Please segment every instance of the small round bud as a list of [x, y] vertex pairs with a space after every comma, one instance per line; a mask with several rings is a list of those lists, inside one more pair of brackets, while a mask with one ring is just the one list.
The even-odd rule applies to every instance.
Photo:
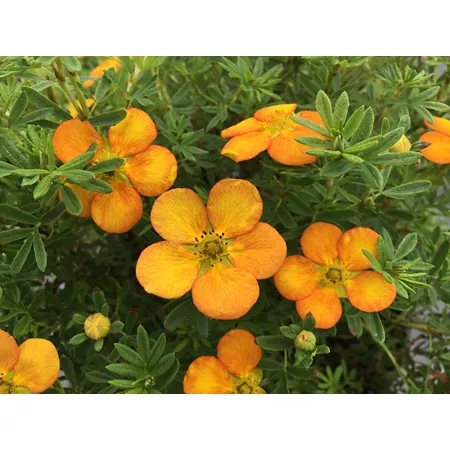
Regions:
[[396, 144], [393, 145], [390, 149], [391, 152], [408, 152], [411, 148], [411, 144], [407, 137], [403, 135]]
[[94, 340], [98, 340], [104, 338], [110, 333], [111, 323], [109, 318], [100, 313], [97, 313], [90, 316], [85, 320], [84, 325], [86, 335], [90, 338]]
[[419, 141], [418, 144], [419, 144], [419, 148], [420, 150], [425, 149], [431, 145], [431, 142], [427, 141]]
[[308, 352], [314, 350], [316, 343], [316, 339], [315, 335], [311, 332], [306, 330], [303, 330], [302, 332], [298, 334], [295, 340], [295, 347], [298, 349]]

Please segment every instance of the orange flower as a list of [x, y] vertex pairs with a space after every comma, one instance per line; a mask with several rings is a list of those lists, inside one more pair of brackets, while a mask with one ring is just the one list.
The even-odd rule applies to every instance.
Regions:
[[220, 340], [217, 349], [217, 358], [213, 356], [203, 356], [198, 358], [191, 363], [184, 377], [183, 385], [185, 394], [265, 394], [265, 392], [259, 385], [262, 378], [262, 371], [256, 368], [262, 356], [262, 349], [254, 342], [255, 338], [250, 332], [239, 329], [234, 329], [225, 334]]
[[56, 156], [63, 164], [86, 152], [93, 142], [98, 143], [98, 149], [91, 163], [97, 163], [116, 157], [125, 158], [125, 163], [113, 173], [97, 174], [96, 178], [110, 182], [114, 192], [108, 194], [101, 194], [86, 190], [71, 184], [67, 185], [76, 192], [84, 207], [79, 217], [92, 217], [95, 223], [104, 230], [111, 233], [123, 233], [129, 231], [142, 218], [143, 206], [140, 194], [148, 197], [157, 196], [169, 189], [174, 183], [177, 173], [177, 162], [174, 156], [167, 148], [157, 145], [151, 145], [157, 135], [155, 124], [148, 114], [138, 109], [128, 108], [126, 119], [109, 128], [108, 139], [100, 137], [88, 121], [83, 122], [77, 119], [70, 120], [63, 123], [56, 130], [53, 139], [53, 147]]
[[53, 344], [49, 340], [36, 338], [29, 339], [22, 343], [19, 348], [14, 338], [4, 331], [0, 329], [0, 394], [15, 393], [39, 393], [44, 391], [54, 384], [59, 375], [60, 367], [60, 362], [58, 354]]
[[262, 214], [263, 204], [257, 189], [248, 181], [236, 179], [225, 179], [220, 181], [211, 189], [206, 208], [198, 195], [190, 189], [173, 189], [163, 194], [155, 201], [151, 214], [151, 222], [156, 232], [166, 240], [147, 247], [141, 254], [137, 262], [136, 273], [137, 279], [147, 292], [168, 299], [179, 298], [192, 289], [193, 304], [204, 314], [215, 319], [236, 319], [247, 313], [259, 298], [259, 286], [257, 280], [271, 277], [280, 267], [286, 255], [286, 243], [276, 230], [268, 224], [259, 221]]
[[[232, 138], [223, 148], [221, 154], [230, 158], [237, 162], [248, 160], [253, 158], [263, 151], [268, 150], [269, 155], [279, 163], [292, 166], [298, 166], [306, 164], [313, 164], [318, 158], [305, 153], [309, 147], [295, 141], [295, 137], [307, 136], [325, 139], [323, 136], [296, 123], [291, 119], [297, 106], [296, 104], [284, 104], [262, 108], [255, 113], [253, 118], [247, 119], [221, 132], [223, 138]], [[304, 110], [296, 115], [324, 126], [317, 112]]]
[[304, 256], [296, 255], [288, 256], [274, 278], [277, 289], [285, 298], [295, 301], [298, 313], [303, 319], [310, 311], [314, 317], [317, 328], [327, 329], [333, 327], [343, 314], [339, 298], [347, 297], [354, 307], [365, 312], [377, 312], [388, 308], [396, 297], [396, 286], [386, 281], [382, 275], [369, 269], [371, 265], [361, 249], [365, 249], [377, 258], [377, 244], [378, 234], [370, 229], [361, 227], [353, 228], [344, 233], [337, 227], [329, 223], [317, 222], [309, 226], [302, 235], [300, 242]]
[[431, 124], [425, 121], [425, 124], [434, 131], [430, 131], [424, 134], [420, 137], [420, 141], [427, 141], [431, 143], [431, 145], [421, 151], [421, 152], [425, 158], [432, 162], [440, 164], [450, 164], [450, 120], [433, 116], [435, 122]]
[[[110, 68], [114, 68], [115, 72], [116, 72], [120, 69], [121, 65], [120, 61], [116, 58], [109, 58], [105, 59], [90, 73], [89, 77], [94, 77], [101, 78], [104, 72]], [[87, 80], [83, 82], [84, 87], [89, 87], [94, 85], [95, 80]]]

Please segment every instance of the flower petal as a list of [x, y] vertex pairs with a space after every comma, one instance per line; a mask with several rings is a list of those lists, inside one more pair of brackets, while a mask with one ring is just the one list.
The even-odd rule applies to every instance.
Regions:
[[216, 264], [210, 269], [194, 281], [192, 289], [193, 302], [200, 312], [213, 319], [230, 320], [239, 318], [246, 314], [256, 302], [260, 292], [258, 283], [254, 276], [247, 272], [234, 267], [226, 266], [222, 264]]
[[[92, 77], [98, 77], [98, 78], [102, 77], [103, 73], [110, 68], [114, 68], [115, 72], [116, 72], [120, 69], [121, 65], [119, 60], [111, 58], [106, 58], [108, 59], [105, 59], [91, 72], [89, 76]], [[95, 80], [87, 80], [83, 83], [84, 87], [89, 87], [95, 84]]]
[[238, 163], [239, 162], [251, 159], [258, 155], [260, 153], [268, 148], [272, 140], [271, 136], [267, 133], [261, 132], [252, 132], [250, 133], [234, 137], [223, 147], [221, 154], [228, 157]]
[[320, 274], [311, 261], [304, 257], [299, 255], [293, 255], [287, 257], [278, 271], [275, 273], [274, 278], [275, 286], [283, 297], [290, 300], [297, 301], [308, 296], [317, 288]]
[[212, 356], [202, 356], [193, 361], [190, 365], [185, 375], [183, 382], [184, 394], [229, 394], [233, 392], [233, 383], [230, 376], [225, 368], [217, 358]]
[[[82, 204], [82, 209], [81, 213], [77, 217], [85, 218], [91, 217], [91, 206], [92, 200], [97, 193], [95, 192], [84, 189], [76, 185], [69, 183], [65, 184], [76, 193]], [[60, 199], [62, 199], [62, 196], [60, 192]]]
[[317, 161], [317, 157], [306, 154], [306, 150], [311, 150], [311, 148], [295, 141], [295, 137], [306, 135], [306, 136], [310, 136], [310, 134], [300, 131], [291, 131], [293, 132], [281, 134], [274, 139], [268, 149], [268, 152], [271, 157], [279, 163], [291, 166], [299, 166], [307, 164], [312, 164]]
[[362, 249], [369, 251], [376, 259], [378, 256], [377, 246], [378, 234], [369, 228], [357, 227], [349, 230], [344, 233], [337, 244], [337, 248], [340, 260], [347, 269], [356, 271], [361, 270], [365, 270], [371, 267], [371, 264], [362, 251]]
[[124, 157], [134, 155], [148, 149], [152, 142], [156, 139], [157, 133], [155, 124], [148, 114], [139, 109], [133, 108], [128, 108], [126, 118], [115, 125], [110, 127], [108, 133], [109, 143], [118, 156]]
[[139, 282], [147, 292], [158, 296], [167, 299], [179, 298], [190, 290], [200, 268], [200, 260], [193, 253], [181, 245], [170, 242], [163, 241], [154, 244], [143, 250], [138, 259], [136, 267], [136, 276]]
[[180, 243], [195, 243], [198, 238], [207, 230], [208, 220], [206, 210], [202, 201], [198, 195], [190, 189], [179, 188], [167, 191], [157, 198], [153, 206], [150, 217], [152, 225], [157, 233], [164, 239]]
[[329, 223], [321, 222], [315, 222], [305, 229], [301, 237], [300, 242], [303, 253], [310, 260], [318, 264], [328, 265], [334, 262], [338, 256], [337, 245], [342, 235], [342, 231], [336, 226]]
[[228, 138], [250, 133], [255, 132], [261, 131], [263, 128], [263, 124], [259, 121], [254, 118], [251, 118], [244, 120], [233, 126], [221, 131], [221, 138]]
[[246, 233], [253, 229], [258, 222], [262, 214], [263, 206], [261, 197], [256, 187], [248, 181], [239, 179], [223, 179], [214, 185], [210, 192], [206, 208], [209, 219], [215, 231], [219, 233], [224, 233], [226, 238], [232, 238]]
[[54, 384], [59, 375], [60, 367], [60, 360], [55, 346], [49, 341], [45, 339], [35, 338], [26, 340], [19, 348], [20, 352], [18, 363], [14, 366], [14, 381], [17, 386], [25, 387], [34, 393], [39, 393], [44, 391]]
[[255, 338], [252, 333], [241, 329], [234, 329], [225, 334], [219, 341], [217, 349], [217, 355], [219, 360], [229, 372], [238, 377], [246, 377], [255, 369], [262, 357], [262, 350], [255, 342]]
[[91, 144], [96, 143], [98, 144], [98, 148], [97, 152], [101, 152], [103, 148], [103, 140], [97, 133], [90, 123], [86, 121], [84, 122], [77, 119], [73, 119], [62, 123], [55, 131], [52, 142], [55, 155], [63, 164], [83, 154], [87, 151]]
[[444, 118], [436, 117], [434, 116], [433, 118], [435, 123], [431, 124], [425, 120], [424, 123], [425, 121], [426, 126], [436, 131], [444, 134], [450, 137], [450, 120]]
[[346, 286], [346, 290], [350, 303], [356, 308], [365, 312], [377, 312], [388, 308], [396, 298], [396, 289], [395, 284], [388, 283], [381, 274], [370, 270], [362, 272], [355, 277], [347, 281]]
[[426, 159], [432, 162], [440, 164], [450, 164], [450, 136], [441, 133], [435, 132], [427, 132], [420, 137], [420, 141], [427, 141], [432, 144], [426, 148], [421, 150], [421, 152]]
[[132, 183], [135, 189], [142, 195], [149, 197], [158, 196], [169, 189], [173, 185], [177, 175], [177, 162], [175, 157], [167, 148], [157, 145], [151, 145], [149, 149], [132, 157], [130, 161], [125, 164], [125, 171], [127, 176]]
[[94, 222], [102, 229], [110, 233], [124, 233], [132, 229], [138, 222], [142, 216], [143, 210], [142, 200], [139, 194], [134, 188], [123, 182], [119, 181], [114, 181], [110, 183], [114, 191], [109, 194], [96, 194], [93, 199], [91, 205], [91, 212]]
[[4, 376], [14, 367], [17, 362], [19, 358], [19, 348], [14, 338], [6, 332], [0, 329], [0, 379]]
[[326, 329], [333, 327], [339, 320], [342, 314], [342, 307], [338, 296], [333, 288], [321, 288], [319, 287], [313, 291], [311, 295], [303, 299], [296, 302], [296, 309], [301, 318], [304, 319], [309, 312], [312, 314], [315, 320], [315, 328]]
[[277, 118], [289, 117], [292, 116], [297, 106], [296, 104], [283, 104], [279, 105], [269, 106], [259, 110], [254, 113], [254, 118], [260, 121], [269, 122]]
[[287, 250], [286, 243], [276, 229], [265, 223], [259, 222], [250, 232], [240, 236], [235, 239], [228, 251], [231, 263], [236, 267], [249, 272], [257, 279], [265, 279], [271, 277], [280, 267], [286, 256]]

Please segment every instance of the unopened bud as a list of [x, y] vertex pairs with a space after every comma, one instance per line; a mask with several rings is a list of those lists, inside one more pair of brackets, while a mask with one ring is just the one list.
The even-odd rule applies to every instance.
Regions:
[[415, 144], [417, 144], [419, 149], [421, 150], [425, 149], [431, 145], [431, 142], [427, 141], [420, 141]]
[[315, 335], [311, 332], [306, 330], [303, 330], [302, 332], [298, 334], [295, 340], [295, 347], [298, 349], [308, 352], [314, 350], [316, 343], [316, 339]]
[[92, 315], [87, 318], [84, 324], [85, 332], [88, 337], [94, 340], [98, 340], [104, 338], [110, 333], [111, 323], [109, 318], [100, 313], [97, 313]]
[[391, 152], [408, 152], [411, 148], [411, 144], [407, 137], [403, 135], [396, 144], [393, 145], [390, 149]]

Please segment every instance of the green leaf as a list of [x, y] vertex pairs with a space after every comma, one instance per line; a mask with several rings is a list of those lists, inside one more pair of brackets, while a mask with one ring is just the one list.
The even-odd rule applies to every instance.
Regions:
[[86, 151], [86, 152], [82, 154], [68, 162], [64, 164], [57, 169], [58, 174], [64, 174], [65, 171], [77, 169], [81, 169], [93, 158], [98, 147], [98, 143], [92, 143]]
[[27, 95], [30, 102], [40, 109], [45, 108], [54, 108], [54, 114], [61, 119], [66, 120], [71, 120], [72, 118], [69, 112], [59, 106], [37, 91], [31, 88], [27, 87], [23, 87], [23, 90]]
[[299, 137], [295, 138], [295, 141], [312, 148], [325, 148], [323, 149], [330, 148], [331, 150], [331, 143], [320, 138], [315, 137], [301, 136], [303, 137]]
[[19, 240], [28, 236], [32, 233], [34, 229], [32, 228], [15, 228], [17, 229], [13, 229], [0, 232], [0, 243], [7, 243]]
[[84, 183], [89, 182], [95, 178], [93, 177], [95, 177], [93, 173], [85, 170], [76, 169], [72, 170], [68, 170], [64, 171], [64, 175], [70, 183]]
[[350, 117], [344, 127], [343, 134], [343, 136], [347, 139], [348, 139], [353, 136], [356, 131], [359, 127], [362, 120], [364, 116], [364, 106], [362, 106], [355, 110], [354, 112]]
[[33, 245], [35, 257], [36, 262], [39, 269], [44, 273], [47, 265], [47, 255], [44, 244], [41, 237], [39, 232], [38, 229], [35, 229], [34, 236]]
[[33, 177], [37, 175], [46, 175], [50, 172], [48, 170], [40, 169], [16, 169], [18, 170], [14, 170], [14, 175], [16, 175], [24, 177]]
[[108, 194], [112, 192], [113, 192], [113, 190], [111, 186], [106, 182], [102, 180], [94, 179], [90, 181], [85, 183], [86, 182], [79, 182], [73, 183], [87, 190], [104, 194]]
[[53, 183], [53, 179], [52, 175], [47, 175], [38, 183], [33, 192], [33, 195], [34, 199], [38, 199], [44, 196], [50, 189]]
[[170, 331], [175, 330], [178, 326], [182, 324], [185, 319], [193, 310], [193, 304], [191, 300], [186, 300], [175, 308], [169, 313], [165, 319], [164, 324], [165, 328]]
[[73, 56], [62, 56], [62, 60], [69, 72], [77, 72], [81, 71], [82, 67], [77, 57]]
[[69, 342], [70, 345], [78, 345], [82, 343], [88, 339], [88, 336], [84, 333], [79, 333], [71, 338]]
[[113, 158], [106, 160], [99, 163], [93, 166], [92, 166], [88, 169], [90, 172], [97, 173], [104, 173], [113, 171], [117, 169], [122, 166], [125, 160], [122, 158]]
[[431, 182], [427, 180], [423, 180], [419, 181], [415, 181], [403, 184], [389, 189], [384, 191], [382, 195], [393, 198], [400, 199], [406, 198], [416, 194], [424, 192], [431, 187]]
[[10, 140], [3, 136], [0, 136], [0, 155], [3, 155], [5, 158], [16, 166], [22, 168], [28, 168], [30, 164], [29, 162], [29, 158], [26, 157], [23, 152], [18, 149]]
[[12, 275], [16, 275], [21, 271], [30, 252], [33, 241], [33, 236], [29, 236], [25, 241], [15, 256], [11, 264], [10, 269]]
[[[371, 107], [370, 107], [365, 110], [361, 121], [357, 129], [353, 135], [351, 139], [351, 144], [353, 145], [366, 139], [370, 137], [372, 133], [374, 120], [374, 115], [373, 111]], [[345, 134], [345, 129], [344, 132]]]
[[29, 314], [25, 314], [21, 318], [16, 324], [13, 331], [14, 338], [18, 338], [28, 333], [30, 326], [32, 322], [32, 318]]
[[313, 371], [310, 369], [288, 366], [287, 369], [288, 373], [289, 373], [296, 378], [303, 380], [307, 380], [311, 379], [313, 375]]
[[407, 301], [401, 300], [396, 300], [390, 305], [390, 309], [391, 309], [399, 311], [407, 311], [411, 310], [413, 306]]
[[150, 347], [149, 340], [147, 332], [143, 326], [139, 325], [137, 332], [137, 347], [138, 353], [142, 358], [144, 361], [148, 361], [150, 351]]
[[331, 138], [331, 134], [324, 128], [314, 122], [311, 121], [307, 119], [296, 116], [292, 116], [291, 119], [295, 122], [307, 128], [312, 130], [325, 137], [329, 139]]
[[385, 340], [385, 333], [384, 328], [378, 313], [363, 313], [362, 315], [363, 319], [366, 324], [368, 329], [371, 334], [374, 341], [380, 344], [383, 344]]
[[343, 128], [345, 121], [347, 117], [349, 105], [349, 98], [347, 92], [344, 91], [340, 96], [336, 102], [334, 112], [334, 127], [340, 130]]
[[72, 319], [75, 323], [80, 325], [84, 325], [86, 318], [84, 315], [78, 314], [74, 314], [72, 317]]
[[416, 248], [418, 239], [417, 233], [410, 233], [402, 240], [397, 250], [394, 255], [393, 260], [397, 261], [402, 259], [409, 254]]
[[156, 342], [151, 349], [148, 361], [148, 365], [150, 368], [156, 364], [160, 359], [164, 352], [164, 351], [166, 344], [166, 337], [164, 333], [162, 333], [158, 338]]
[[122, 358], [123, 358], [132, 364], [141, 368], [145, 366], [145, 362], [143, 358], [135, 351], [125, 345], [119, 343], [115, 343], [114, 346]]
[[277, 212], [280, 219], [282, 223], [286, 228], [291, 229], [296, 227], [297, 225], [295, 221], [292, 216], [287, 209], [282, 206], [278, 208]]
[[345, 154], [345, 153], [341, 156], [343, 156], [343, 158], [350, 162], [353, 165], [358, 165], [364, 162], [365, 161], [361, 158], [355, 155], [349, 154]]
[[263, 350], [274, 351], [279, 351], [284, 350], [288, 348], [292, 348], [293, 344], [292, 340], [286, 337], [282, 336], [260, 336], [256, 338], [256, 342]]
[[333, 118], [332, 105], [330, 99], [324, 91], [320, 90], [317, 95], [316, 100], [316, 108], [319, 113], [321, 119], [327, 129], [331, 130], [333, 126]]
[[79, 215], [82, 211], [82, 204], [77, 195], [73, 190], [66, 186], [62, 186], [61, 192], [62, 194], [62, 200], [66, 207], [69, 212], [74, 215]]
[[362, 249], [363, 254], [364, 254], [369, 261], [370, 261], [372, 269], [378, 272], [380, 272], [382, 271], [382, 267], [378, 260], [368, 251], [366, 249]]
[[28, 98], [25, 92], [22, 92], [21, 94], [16, 101], [10, 112], [8, 119], [8, 126], [11, 127], [17, 122], [22, 115], [26, 109], [28, 102]]
[[157, 380], [154, 387], [159, 391], [160, 391], [172, 382], [179, 370], [180, 366], [180, 365], [177, 359], [172, 365], [169, 370], [164, 373], [162, 377], [161, 375]]
[[330, 352], [330, 348], [326, 345], [318, 345], [316, 348], [316, 353], [317, 355], [324, 354], [329, 354]]
[[386, 244], [382, 235], [378, 235], [377, 243], [378, 261], [382, 264], [380, 265], [384, 266], [387, 260], [387, 248]]
[[43, 65], [50, 65], [56, 57], [57, 56], [40, 56], [37, 60], [37, 62], [41, 63]]
[[369, 162], [375, 165], [406, 165], [415, 163], [422, 157], [421, 153], [409, 151], [410, 152], [398, 153], [390, 153], [384, 154], [371, 158]]
[[126, 109], [119, 109], [114, 111], [110, 112], [94, 117], [90, 118], [89, 122], [90, 122], [93, 127], [108, 126], [114, 125], [119, 122], [125, 119], [127, 115]]
[[110, 332], [113, 333], [119, 333], [124, 327], [124, 323], [120, 321], [114, 321], [111, 325]]
[[160, 359], [159, 360], [157, 364], [152, 367], [150, 367], [149, 372], [150, 375], [156, 377], [165, 373], [170, 369], [173, 364], [175, 360], [175, 353], [171, 353], [164, 356]]
[[346, 315], [349, 330], [351, 334], [359, 338], [362, 334], [363, 330], [362, 323], [360, 315], [356, 316], [352, 316]]
[[[124, 376], [130, 377], [134, 377], [137, 379], [143, 378], [146, 374], [142, 368], [135, 365], [124, 363], [118, 363], [116, 364], [111, 364], [106, 366], [105, 368], [110, 371], [117, 374]], [[116, 347], [119, 344], [115, 344]]]
[[133, 380], [111, 380], [107, 382], [109, 383], [109, 384], [120, 389], [130, 389], [135, 388], [135, 384], [137, 382]]
[[305, 317], [303, 320], [302, 324], [302, 328], [309, 331], [313, 331], [315, 327], [315, 319], [313, 315], [309, 312]]
[[42, 216], [41, 221], [44, 224], [48, 224], [53, 222], [63, 215], [65, 213], [66, 209], [64, 203], [60, 202], [53, 208], [47, 212]]
[[361, 171], [361, 175], [365, 182], [372, 188], [377, 190], [381, 190], [383, 183], [383, 178], [380, 172], [377, 167], [367, 162], [365, 162], [358, 167]]
[[441, 267], [444, 263], [449, 252], [450, 246], [450, 242], [449, 240], [445, 240], [439, 247], [436, 252], [434, 258], [433, 256], [432, 264], [434, 265], [434, 269], [430, 270], [430, 274], [433, 274], [437, 272]]
[[337, 159], [330, 161], [324, 165], [320, 171], [320, 175], [327, 178], [332, 178], [337, 177], [342, 175], [348, 171], [353, 167], [353, 164], [345, 159]]
[[441, 358], [445, 360], [450, 361], [450, 352], [445, 352], [447, 353], [441, 354]]
[[390, 122], [388, 118], [386, 117], [384, 117], [382, 121], [381, 128], [381, 134], [383, 135], [387, 133], [389, 131], [390, 127]]
[[102, 76], [102, 77], [98, 83], [96, 88], [95, 95], [97, 102], [99, 102], [104, 99], [111, 85], [111, 81], [106, 76]]

